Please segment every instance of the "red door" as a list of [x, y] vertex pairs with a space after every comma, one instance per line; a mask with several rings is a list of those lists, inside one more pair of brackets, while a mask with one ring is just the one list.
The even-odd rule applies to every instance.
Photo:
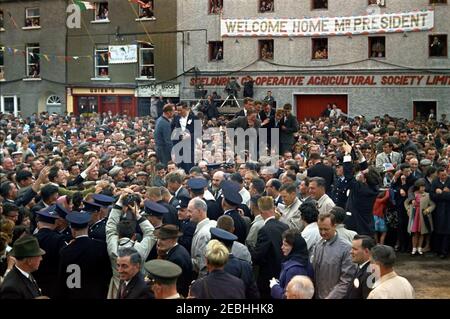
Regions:
[[119, 96], [119, 107], [120, 113], [125, 114], [131, 117], [132, 117], [136, 116], [136, 112], [135, 97], [131, 96]]
[[331, 104], [335, 103], [342, 111], [342, 112], [347, 114], [348, 110], [348, 95], [307, 95], [296, 95], [297, 114], [297, 118], [300, 122], [310, 118], [315, 119], [319, 118], [324, 110], [327, 108], [327, 104]]
[[108, 113], [110, 110], [114, 116], [115, 115], [118, 113], [117, 107], [117, 104], [118, 96], [101, 96], [100, 98], [101, 102], [101, 106], [100, 111], [102, 114], [103, 112]]

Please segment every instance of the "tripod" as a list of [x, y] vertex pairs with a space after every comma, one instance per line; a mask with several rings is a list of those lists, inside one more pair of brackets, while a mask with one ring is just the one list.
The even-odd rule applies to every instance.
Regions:
[[226, 99], [225, 98], [224, 102], [219, 106], [222, 107], [229, 101], [231, 102], [231, 105], [233, 105], [233, 100], [235, 104], [236, 102], [237, 107], [241, 108], [240, 107], [240, 105], [234, 94], [229, 94], [231, 95], [228, 95]]

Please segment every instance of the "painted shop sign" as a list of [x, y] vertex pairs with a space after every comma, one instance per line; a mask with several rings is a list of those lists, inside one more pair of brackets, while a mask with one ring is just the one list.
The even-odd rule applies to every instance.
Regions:
[[274, 37], [285, 36], [320, 36], [337, 35], [385, 33], [426, 31], [434, 27], [434, 10], [423, 10], [403, 13], [380, 14], [360, 16], [340, 17], [323, 17], [292, 19], [277, 19], [273, 18], [253, 19], [221, 19], [221, 37], [270, 36]]
[[[253, 78], [255, 86], [271, 86], [275, 87], [303, 86], [391, 86], [412, 86], [417, 87], [438, 86], [450, 86], [450, 75], [321, 75], [319, 76], [311, 75], [305, 76], [258, 76]], [[197, 85], [208, 86], [225, 86], [231, 77], [219, 76], [217, 77], [204, 77], [190, 78], [189, 85], [193, 87]], [[243, 82], [247, 76], [235, 76], [238, 82], [243, 86]]]
[[177, 83], [163, 83], [165, 84], [139, 86], [136, 90], [136, 96], [139, 97], [150, 97], [153, 95], [157, 96], [170, 97], [179, 97], [180, 85]]

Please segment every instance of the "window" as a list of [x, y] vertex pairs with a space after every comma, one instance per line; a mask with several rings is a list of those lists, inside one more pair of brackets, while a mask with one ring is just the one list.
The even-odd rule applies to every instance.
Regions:
[[109, 74], [109, 62], [108, 47], [99, 47], [95, 49], [95, 78], [108, 78]]
[[328, 59], [328, 38], [313, 38], [312, 41], [312, 59], [317, 60], [324, 59]]
[[273, 60], [274, 58], [274, 41], [272, 40], [259, 40], [259, 58], [265, 60]]
[[328, 0], [312, 0], [312, 8], [313, 10], [318, 9], [328, 9]]
[[139, 2], [139, 18], [142, 19], [155, 19], [154, 14], [154, 0], [143, 0]]
[[4, 80], [4, 55], [5, 49], [4, 47], [0, 45], [0, 80]]
[[40, 49], [39, 44], [29, 44], [26, 48], [26, 72], [28, 78], [39, 78], [40, 76]]
[[78, 113], [82, 114], [83, 113], [92, 113], [93, 110], [98, 110], [98, 98], [95, 96], [88, 96], [90, 97], [85, 96], [81, 96], [77, 98]]
[[369, 44], [369, 57], [376, 58], [384, 58], [386, 57], [385, 46], [385, 37], [370, 37], [368, 38]]
[[50, 95], [47, 99], [47, 105], [61, 105], [61, 100], [59, 96], [55, 95]]
[[154, 78], [154, 46], [153, 46], [149, 44], [141, 44], [140, 48], [140, 52], [139, 67], [140, 77], [147, 78]]
[[209, 61], [222, 61], [223, 59], [223, 42], [221, 41], [210, 41], [209, 44]]
[[385, 7], [386, 5], [386, 0], [369, 0], [368, 3], [368, 5], [377, 5], [381, 7]]
[[20, 99], [16, 96], [1, 96], [0, 99], [0, 112], [6, 113], [10, 113], [16, 115], [20, 110]]
[[4, 14], [2, 9], [0, 9], [0, 30], [4, 30]]
[[223, 13], [223, 0], [209, 0], [209, 14], [219, 14]]
[[447, 35], [430, 35], [429, 38], [429, 56], [432, 57], [447, 57], [448, 53], [447, 52]]
[[108, 16], [109, 13], [108, 8], [108, 2], [99, 2], [95, 3], [95, 21], [109, 21]]
[[447, 4], [447, 0], [430, 0], [430, 4]]
[[40, 9], [38, 8], [28, 8], [24, 10], [26, 10], [25, 19], [25, 27], [30, 28], [36, 27], [40, 27]]
[[260, 0], [259, 3], [259, 12], [263, 13], [268, 12], [274, 12], [274, 0]]

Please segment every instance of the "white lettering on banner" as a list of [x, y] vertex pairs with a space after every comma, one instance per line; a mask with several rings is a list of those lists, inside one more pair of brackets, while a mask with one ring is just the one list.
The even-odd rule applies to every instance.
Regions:
[[270, 18], [260, 19], [221, 19], [221, 37], [227, 37], [250, 36], [315, 36], [357, 34], [390, 33], [395, 32], [411, 32], [431, 30], [434, 26], [434, 10], [423, 10], [410, 12], [372, 15], [368, 16], [336, 17], [325, 17], [294, 19], [274, 19]]
[[136, 96], [139, 97], [150, 97], [153, 95], [157, 96], [170, 97], [179, 97], [179, 89], [180, 85], [177, 83], [163, 83], [165, 84], [139, 86], [136, 90]]

